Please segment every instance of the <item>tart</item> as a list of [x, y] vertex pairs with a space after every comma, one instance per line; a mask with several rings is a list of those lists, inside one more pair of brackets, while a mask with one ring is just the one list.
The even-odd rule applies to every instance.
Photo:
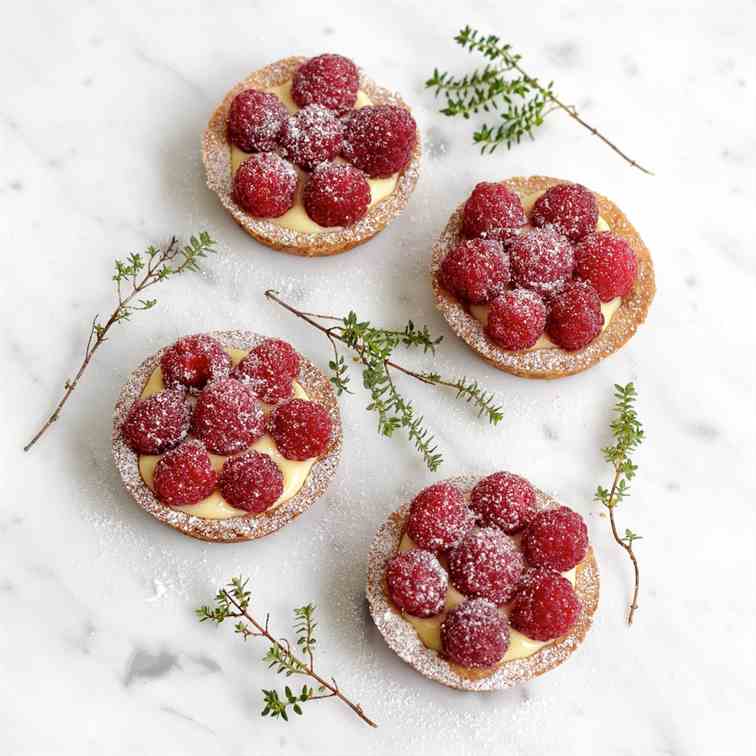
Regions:
[[461, 690], [501, 690], [529, 680], [563, 663], [584, 639], [598, 604], [599, 573], [582, 517], [512, 473], [498, 472], [486, 477], [460, 476], [428, 487], [390, 516], [378, 532], [369, 552], [367, 594], [371, 615], [389, 647], [427, 678]]
[[408, 108], [399, 96], [373, 83], [347, 58], [326, 53], [314, 58], [290, 57], [262, 68], [234, 86], [214, 112], [204, 134], [202, 150], [208, 185], [235, 220], [252, 237], [274, 249], [302, 256], [325, 256], [343, 252], [365, 242], [387, 226], [403, 210], [417, 182], [421, 151], [420, 134]]
[[337, 402], [327, 377], [283, 340], [265, 338], [249, 331], [226, 331], [188, 336], [150, 356], [130, 375], [115, 406], [112, 439], [114, 460], [126, 487], [138, 504], [155, 518], [189, 536], [208, 541], [232, 542], [256, 539], [274, 532], [307, 510], [325, 491], [338, 463], [342, 444], [340, 416]]
[[614, 202], [579, 185], [547, 177], [533, 176], [477, 185], [468, 200], [455, 211], [432, 251], [432, 283], [436, 305], [454, 332], [483, 359], [501, 370], [521, 377], [551, 379], [579, 373], [618, 350], [631, 338], [646, 317], [655, 293], [654, 271], [650, 253], [634, 227]]

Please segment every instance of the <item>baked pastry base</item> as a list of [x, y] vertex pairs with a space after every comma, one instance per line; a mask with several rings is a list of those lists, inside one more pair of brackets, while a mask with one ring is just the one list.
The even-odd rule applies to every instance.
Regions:
[[[131, 450], [122, 439], [120, 429], [132, 405], [140, 396], [146, 383], [160, 362], [161, 357], [168, 345], [145, 360], [132, 374], [122, 389], [114, 411], [112, 441], [114, 460], [126, 488], [140, 506], [161, 522], [187, 535], [201, 540], [227, 543], [257, 539], [275, 532], [307, 510], [325, 491], [337, 468], [342, 446], [342, 430], [338, 403], [327, 378], [316, 366], [302, 357], [300, 373], [297, 380], [311, 399], [320, 403], [328, 410], [333, 422], [333, 437], [331, 446], [326, 454], [316, 460], [305, 482], [297, 494], [274, 509], [259, 514], [211, 520], [177, 510], [160, 502], [152, 491], [143, 481], [139, 471], [138, 454]], [[207, 334], [228, 348], [249, 349], [268, 338], [248, 331], [220, 331]]]
[[[461, 302], [439, 285], [437, 273], [446, 253], [460, 238], [464, 203], [457, 208], [433, 249], [431, 272], [433, 289], [436, 305], [454, 332], [461, 338], [483, 359], [501, 370], [521, 377], [551, 379], [572, 375], [585, 370], [619, 349], [629, 340], [646, 317], [655, 293], [654, 269], [649, 251], [636, 230], [617, 206], [607, 198], [595, 193], [600, 215], [607, 223], [613, 233], [625, 239], [636, 254], [638, 261], [638, 273], [633, 290], [622, 302], [604, 331], [583, 349], [572, 352], [556, 347], [529, 351], [514, 352], [505, 350], [486, 336], [483, 324], [472, 315]], [[522, 196], [544, 191], [555, 184], [565, 183], [564, 180], [540, 176], [511, 178], [501, 182]]]
[[[233, 200], [230, 149], [226, 137], [226, 121], [231, 102], [238, 93], [249, 88], [265, 89], [283, 84], [292, 78], [295, 72], [308, 58], [302, 57], [290, 57], [267, 66], [251, 74], [232, 88], [212, 115], [202, 140], [202, 153], [208, 187], [217, 194], [222, 204], [240, 226], [258, 241], [274, 249], [299, 256], [326, 256], [341, 253], [367, 241], [386, 227], [405, 207], [418, 179], [421, 151], [421, 136], [418, 128], [416, 144], [410, 162], [399, 175], [395, 189], [390, 195], [370, 208], [362, 219], [349, 226], [330, 229], [318, 233], [300, 232], [277, 225], [270, 220], [254, 218], [239, 207]], [[409, 110], [399, 95], [376, 85], [360, 71], [360, 87], [376, 105], [385, 104], [397, 105]]]
[[[576, 624], [566, 636], [553, 640], [526, 658], [509, 660], [489, 670], [469, 670], [449, 662], [438, 653], [423, 644], [414, 628], [401, 614], [386, 593], [384, 576], [387, 562], [396, 554], [405, 529], [411, 503], [407, 503], [390, 516], [377, 533], [369, 552], [367, 594], [370, 611], [377, 628], [388, 644], [399, 656], [427, 678], [456, 689], [474, 691], [502, 690], [532, 679], [562, 664], [574, 651], [583, 640], [591, 624], [599, 600], [599, 573], [592, 547], [576, 569], [575, 590], [583, 606]], [[468, 492], [480, 480], [481, 476], [457, 476], [446, 481]], [[559, 502], [535, 488], [538, 510], [557, 507]]]

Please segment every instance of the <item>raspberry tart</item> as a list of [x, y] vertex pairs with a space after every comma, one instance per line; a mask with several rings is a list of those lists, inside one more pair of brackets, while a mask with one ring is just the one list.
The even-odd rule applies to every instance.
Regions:
[[140, 506], [162, 522], [190, 536], [207, 541], [231, 542], [256, 539], [274, 532], [309, 508], [325, 491], [338, 463], [342, 441], [339, 408], [327, 377], [285, 342], [241, 330], [188, 336], [148, 357], [133, 373], [122, 390], [115, 408], [112, 439], [115, 462], [126, 487]]
[[649, 251], [621, 210], [608, 199], [577, 184], [539, 176], [512, 178], [499, 183], [480, 182], [465, 203], [456, 210], [433, 250], [432, 282], [436, 304], [453, 330], [481, 357], [503, 371], [529, 378], [557, 378], [581, 372], [619, 349], [629, 340], [646, 317], [655, 293], [654, 269]]
[[483, 478], [463, 475], [429, 487], [391, 515], [378, 532], [369, 552], [367, 595], [373, 620], [391, 648], [425, 677], [461, 690], [500, 690], [529, 680], [563, 663], [584, 639], [598, 604], [599, 574], [583, 518], [512, 473], [498, 472]]
[[343, 252], [367, 241], [390, 223], [405, 207], [418, 179], [421, 148], [419, 131], [407, 105], [397, 95], [372, 83], [347, 57], [325, 53], [314, 58], [290, 57], [258, 70], [232, 88], [212, 115], [203, 139], [203, 155], [208, 185], [240, 226], [257, 240], [275, 249], [302, 256], [324, 256]]

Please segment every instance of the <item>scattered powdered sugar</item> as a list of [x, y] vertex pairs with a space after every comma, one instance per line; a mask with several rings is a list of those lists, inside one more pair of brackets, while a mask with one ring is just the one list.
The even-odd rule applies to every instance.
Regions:
[[[258, 514], [215, 520], [210, 520], [176, 510], [161, 503], [143, 481], [139, 472], [138, 455], [130, 449], [122, 439], [121, 426], [134, 402], [139, 398], [145, 384], [160, 361], [165, 348], [147, 358], [132, 374], [122, 390], [114, 411], [112, 437], [113, 455], [116, 466], [126, 487], [140, 506], [159, 520], [186, 534], [199, 539], [226, 542], [255, 539], [274, 532], [309, 508], [325, 491], [337, 468], [342, 446], [342, 437], [339, 407], [329, 381], [315, 365], [302, 357], [298, 380], [310, 398], [324, 406], [331, 417], [333, 428], [332, 442], [327, 454], [315, 462], [304, 484], [297, 494], [275, 509]], [[268, 338], [246, 331], [220, 331], [209, 334], [227, 348], [248, 349], [261, 343]]]
[[[638, 260], [638, 274], [632, 291], [613, 315], [607, 327], [584, 348], [571, 352], [557, 348], [549, 348], [518, 352], [507, 351], [486, 337], [483, 324], [467, 311], [465, 305], [440, 286], [438, 278], [440, 266], [448, 251], [454, 247], [460, 239], [464, 205], [460, 205], [452, 216], [433, 249], [431, 265], [431, 281], [436, 305], [454, 332], [461, 338], [482, 358], [501, 370], [525, 377], [552, 378], [573, 374], [586, 369], [614, 352], [629, 340], [646, 317], [655, 292], [655, 277], [650, 253], [638, 233], [625, 216], [611, 201], [599, 194], [595, 194], [601, 216], [607, 223], [613, 233], [625, 239], [635, 253]], [[563, 182], [549, 177], [508, 178], [504, 183], [523, 198]]]
[[[466, 690], [501, 690], [531, 679], [563, 663], [585, 637], [598, 604], [599, 582], [598, 568], [591, 549], [576, 571], [575, 590], [582, 606], [576, 623], [567, 635], [547, 644], [528, 657], [507, 661], [499, 665], [493, 673], [487, 676], [471, 675], [454, 666], [423, 644], [412, 625], [393, 607], [384, 590], [384, 576], [387, 563], [396, 552], [404, 532], [410, 507], [409, 502], [391, 515], [377, 533], [369, 551], [368, 566], [367, 596], [372, 617], [378, 629], [390, 647], [419, 672], [427, 677], [450, 687]], [[444, 481], [461, 488], [467, 493], [482, 479], [477, 476], [460, 476]], [[544, 510], [559, 506], [558, 502], [535, 488], [537, 510]]]

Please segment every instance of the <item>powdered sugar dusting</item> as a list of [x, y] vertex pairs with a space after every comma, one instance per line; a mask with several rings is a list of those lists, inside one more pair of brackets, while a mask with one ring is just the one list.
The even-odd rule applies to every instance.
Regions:
[[[407, 503], [391, 515], [377, 533], [369, 552], [367, 594], [371, 614], [376, 625], [388, 644], [398, 655], [426, 677], [451, 687], [466, 690], [501, 690], [531, 679], [563, 663], [585, 637], [598, 604], [599, 586], [598, 568], [591, 549], [576, 571], [575, 591], [582, 604], [580, 614], [571, 631], [565, 636], [547, 644], [530, 656], [504, 662], [490, 675], [478, 676], [451, 664], [434, 651], [425, 647], [414, 629], [391, 604], [384, 590], [384, 574], [388, 560], [396, 553], [406, 525], [410, 504]], [[468, 493], [481, 478], [477, 476], [460, 476], [446, 481]], [[558, 502], [536, 488], [536, 507], [540, 510], [558, 507]]]

